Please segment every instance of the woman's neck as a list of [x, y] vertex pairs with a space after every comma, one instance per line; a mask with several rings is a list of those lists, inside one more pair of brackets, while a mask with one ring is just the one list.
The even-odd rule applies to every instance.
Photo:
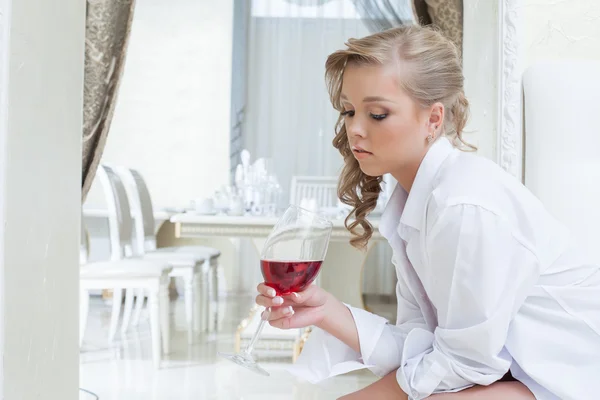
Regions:
[[409, 193], [411, 189], [415, 179], [418, 169], [418, 165], [414, 165], [412, 166], [406, 166], [399, 171], [391, 174], [401, 187], [408, 193]]
[[412, 187], [420, 166], [432, 144], [430, 144], [421, 155], [416, 157], [414, 161], [409, 162], [405, 164], [396, 171], [392, 171], [391, 174], [401, 187], [409, 194]]
[[426, 154], [426, 151], [423, 155], [413, 162], [404, 165], [397, 171], [391, 173], [391, 174], [401, 187], [409, 194], [417, 174], [419, 168]]

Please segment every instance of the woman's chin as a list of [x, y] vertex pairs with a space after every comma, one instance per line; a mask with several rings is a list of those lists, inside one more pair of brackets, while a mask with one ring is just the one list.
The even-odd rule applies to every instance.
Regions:
[[372, 177], [378, 177], [383, 175], [387, 172], [382, 169], [372, 165], [365, 165], [362, 163], [360, 163], [359, 166], [362, 172], [366, 175]]

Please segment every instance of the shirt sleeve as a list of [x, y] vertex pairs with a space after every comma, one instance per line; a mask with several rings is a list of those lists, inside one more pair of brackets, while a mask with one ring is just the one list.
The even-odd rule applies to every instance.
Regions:
[[[401, 360], [406, 338], [411, 331], [418, 328], [429, 333], [422, 312], [403, 278], [399, 277], [396, 288], [397, 302], [398, 300], [396, 325], [392, 325], [387, 322], [381, 326], [379, 334], [370, 331], [369, 313], [363, 310], [354, 308], [350, 309], [355, 320], [358, 332], [362, 359], [366, 364], [370, 365], [369, 369], [378, 376], [384, 376], [400, 367]], [[405, 255], [403, 258], [407, 261]]]
[[[424, 318], [412, 294], [403, 279], [399, 277], [396, 292], [398, 300], [397, 325], [392, 325], [384, 318], [361, 309], [346, 305], [351, 312], [357, 329], [360, 346], [360, 354], [335, 337], [319, 329], [313, 331], [296, 363], [287, 370], [293, 374], [314, 383], [318, 382], [330, 377], [355, 370], [367, 368], [379, 376], [384, 376], [399, 368], [405, 339], [410, 331], [416, 328], [426, 329]], [[408, 261], [404, 255], [398, 255], [400, 262]], [[396, 265], [396, 255], [392, 261]]]
[[406, 337], [401, 357], [401, 364], [396, 374], [399, 385], [412, 400], [423, 399], [435, 393], [461, 390], [476, 384], [488, 385], [500, 379], [508, 370], [512, 361], [510, 356], [504, 347], [510, 322], [523, 302], [539, 275], [539, 262], [536, 256], [519, 236], [511, 228], [508, 222], [493, 213], [478, 206], [466, 205], [455, 205], [444, 210], [427, 233], [424, 266], [425, 286], [438, 315], [438, 325], [433, 333], [419, 328], [411, 330]]

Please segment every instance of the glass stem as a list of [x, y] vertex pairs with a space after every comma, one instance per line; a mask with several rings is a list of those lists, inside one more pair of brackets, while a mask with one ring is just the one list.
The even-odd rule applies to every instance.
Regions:
[[260, 323], [251, 340], [247, 346], [243, 351], [246, 355], [251, 355], [255, 345], [265, 325], [266, 324], [271, 313], [271, 307], [268, 307], [262, 314]]

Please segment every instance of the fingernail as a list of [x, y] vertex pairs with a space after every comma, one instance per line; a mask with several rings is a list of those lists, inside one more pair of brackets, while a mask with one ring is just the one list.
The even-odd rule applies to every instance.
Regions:
[[283, 304], [284, 301], [283, 298], [279, 297], [275, 297], [273, 300], [273, 302], [275, 305], [279, 305]]
[[267, 294], [272, 297], [274, 297], [276, 294], [275, 290], [271, 288], [272, 289], [268, 289]]
[[284, 314], [287, 315], [293, 315], [294, 313], [294, 311], [292, 307], [290, 306], [285, 309], [284, 310]]

